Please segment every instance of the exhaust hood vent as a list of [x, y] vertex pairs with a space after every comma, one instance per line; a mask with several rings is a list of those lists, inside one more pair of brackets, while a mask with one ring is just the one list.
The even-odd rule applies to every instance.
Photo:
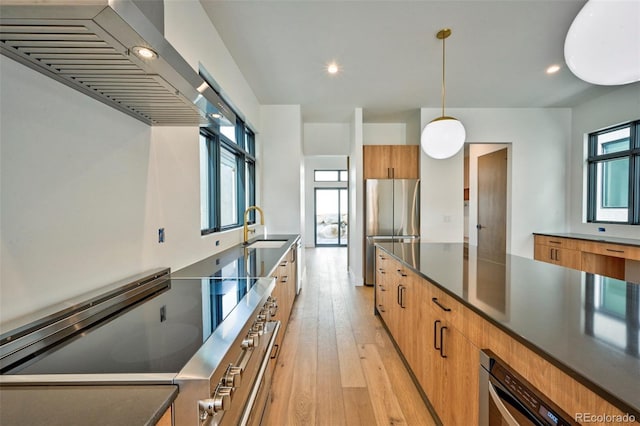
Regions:
[[[86, 0], [82, 2], [53, 0], [44, 2], [5, 0], [0, 5], [0, 47], [3, 54], [150, 125], [183, 126], [198, 126], [235, 124], [235, 114], [218, 95], [187, 63], [131, 0]], [[138, 53], [141, 47], [152, 51], [150, 59]]]

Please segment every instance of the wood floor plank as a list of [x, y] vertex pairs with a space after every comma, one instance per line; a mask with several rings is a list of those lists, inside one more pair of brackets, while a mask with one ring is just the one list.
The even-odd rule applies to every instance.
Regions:
[[345, 419], [347, 425], [352, 426], [360, 425], [363, 426], [371, 426], [376, 424], [376, 421], [372, 404], [367, 388], [345, 388], [343, 391], [343, 398], [346, 416]]
[[345, 249], [336, 248], [306, 249], [307, 280], [294, 305], [273, 379], [268, 409], [263, 422], [264, 426], [333, 425], [434, 425], [427, 409], [379, 318], [373, 314], [373, 287], [353, 287], [348, 280]]
[[408, 425], [403, 414], [383, 363], [378, 352], [378, 347], [374, 344], [364, 344], [359, 346], [359, 350], [362, 364], [372, 405], [374, 409], [374, 414], [378, 425]]
[[[360, 361], [360, 356], [357, 347], [357, 343], [354, 335], [350, 318], [347, 310], [345, 301], [341, 291], [335, 289], [336, 283], [332, 294], [334, 321], [338, 352], [341, 382], [343, 387], [351, 387], [362, 388], [366, 387], [366, 382]], [[344, 285], [342, 282], [338, 285]]]

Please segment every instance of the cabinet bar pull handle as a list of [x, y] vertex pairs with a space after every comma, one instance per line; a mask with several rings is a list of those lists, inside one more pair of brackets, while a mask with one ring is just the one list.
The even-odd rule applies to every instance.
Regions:
[[433, 343], [433, 345], [435, 350], [440, 350], [440, 347], [437, 346], [437, 325], [442, 322], [439, 320], [435, 320], [434, 323]]
[[447, 358], [447, 355], [444, 354], [444, 330], [448, 328], [449, 327], [444, 326], [440, 328], [440, 354], [442, 358]]
[[623, 253], [623, 254], [625, 253], [624, 250], [608, 249], [607, 247], [606, 251], [610, 252], [619, 253]]
[[378, 270], [381, 274], [385, 274], [386, 272], [385, 273], [384, 269], [380, 268]]
[[279, 345], [278, 344], [274, 344], [271, 354], [270, 359], [274, 359], [277, 357], [279, 349]]
[[436, 297], [433, 297], [432, 300], [435, 304], [443, 310], [447, 312], [451, 311], [451, 309], [444, 306], [440, 303]]
[[284, 283], [286, 283], [288, 280], [288, 276], [282, 276], [281, 282]]
[[378, 311], [380, 312], [384, 312], [382, 313], [387, 312], [384, 309], [384, 308], [382, 304], [378, 304]]
[[378, 283], [378, 287], [380, 288], [380, 291], [386, 291], [386, 289], [383, 285], [379, 284]]
[[402, 269], [397, 269], [398, 275], [399, 273], [402, 277], [406, 277], [408, 275], [401, 270]]
[[401, 302], [400, 295], [401, 288], [400, 284], [397, 288], [397, 304], [400, 305], [401, 305]]
[[406, 287], [404, 286], [400, 286], [400, 304], [401, 308], [406, 308], [405, 304], [404, 303], [404, 298]]
[[386, 260], [386, 256], [385, 258], [384, 256], [379, 254], [378, 257], [382, 260]]
[[561, 241], [559, 241], [549, 240], [549, 243], [556, 244], [561, 244]]

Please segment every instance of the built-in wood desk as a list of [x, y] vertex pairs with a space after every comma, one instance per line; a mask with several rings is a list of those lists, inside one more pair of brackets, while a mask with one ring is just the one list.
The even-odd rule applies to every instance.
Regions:
[[571, 268], [629, 281], [640, 282], [640, 240], [593, 235], [566, 233], [534, 233], [534, 259]]

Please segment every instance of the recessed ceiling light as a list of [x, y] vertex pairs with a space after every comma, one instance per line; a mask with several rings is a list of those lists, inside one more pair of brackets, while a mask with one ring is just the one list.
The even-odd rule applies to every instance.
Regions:
[[553, 74], [557, 72], [561, 69], [560, 65], [555, 64], [550, 66], [546, 69], [546, 73], [549, 74]]
[[338, 66], [334, 61], [327, 66], [327, 72], [332, 75], [337, 73], [339, 70]]
[[141, 46], [135, 46], [131, 49], [137, 56], [143, 59], [153, 59], [157, 57], [158, 56], [156, 52], [149, 48]]

